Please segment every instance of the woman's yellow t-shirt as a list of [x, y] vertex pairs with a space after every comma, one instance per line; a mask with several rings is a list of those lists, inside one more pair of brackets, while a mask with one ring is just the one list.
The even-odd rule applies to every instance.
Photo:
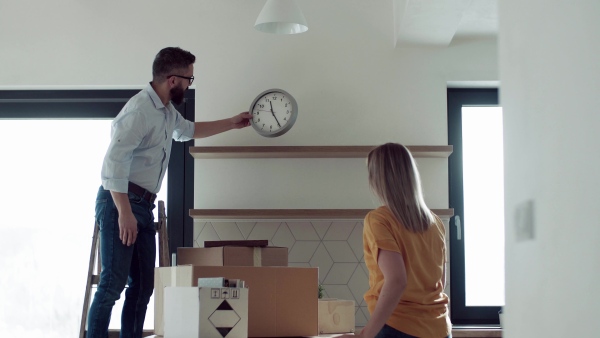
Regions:
[[364, 298], [372, 314], [383, 285], [383, 275], [377, 263], [379, 249], [387, 250], [400, 253], [404, 261], [407, 277], [407, 285], [402, 295], [399, 303], [386, 323], [390, 326], [409, 335], [427, 338], [438, 338], [448, 336], [451, 332], [451, 325], [448, 315], [448, 296], [444, 293], [442, 283], [443, 268], [446, 261], [445, 230], [444, 226], [440, 219], [436, 217], [437, 221], [426, 231], [422, 233], [411, 232], [396, 220], [389, 208], [384, 206], [368, 213], [365, 219], [363, 235], [365, 262], [369, 271], [369, 288]]

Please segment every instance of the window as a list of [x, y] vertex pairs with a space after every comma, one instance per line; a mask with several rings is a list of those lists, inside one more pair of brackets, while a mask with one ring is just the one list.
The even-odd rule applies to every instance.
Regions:
[[498, 311], [504, 304], [504, 234], [503, 153], [502, 110], [498, 105], [498, 91], [494, 89], [448, 89], [448, 125], [449, 143], [455, 148], [449, 159], [450, 195], [450, 207], [454, 208], [455, 215], [450, 223], [451, 303], [451, 312], [452, 322], [456, 324], [499, 324]]
[[[4, 181], [0, 202], [3, 210], [0, 228], [0, 286], [0, 333], [7, 336], [22, 337], [69, 337], [78, 335], [93, 229], [95, 196], [100, 183], [100, 167], [109, 141], [110, 123], [128, 99], [139, 91], [0, 91], [0, 140], [2, 144], [0, 174]], [[193, 180], [184, 185], [186, 177], [185, 153], [190, 143], [174, 142], [169, 168], [162, 187], [169, 181], [168, 189], [161, 190], [158, 197], [166, 202], [167, 214], [183, 214], [175, 210], [193, 202], [184, 200], [185, 186], [193, 186]], [[183, 222], [177, 223], [168, 218], [169, 233], [180, 234], [168, 236], [176, 241], [183, 239]], [[110, 329], [119, 329], [122, 298], [114, 307]], [[177, 108], [193, 120], [193, 98]], [[153, 307], [150, 303], [144, 328], [153, 329]], [[183, 244], [171, 242], [170, 247], [172, 251]], [[193, 91], [187, 95], [193, 97]]]

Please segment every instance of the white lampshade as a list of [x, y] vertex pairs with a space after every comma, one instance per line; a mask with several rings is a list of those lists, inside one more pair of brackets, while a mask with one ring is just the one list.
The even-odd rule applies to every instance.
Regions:
[[302, 12], [294, 0], [267, 0], [255, 23], [255, 28], [260, 31], [269, 33], [280, 34], [291, 34], [302, 33], [308, 30], [306, 20]]

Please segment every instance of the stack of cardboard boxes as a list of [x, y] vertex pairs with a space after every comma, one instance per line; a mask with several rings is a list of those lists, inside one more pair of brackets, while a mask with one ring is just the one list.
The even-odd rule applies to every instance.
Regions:
[[[160, 336], [165, 334], [165, 313], [172, 311], [181, 311], [181, 304], [170, 302], [165, 303], [165, 287], [197, 287], [199, 278], [220, 278], [242, 280], [248, 289], [248, 337], [285, 337], [314, 336], [328, 331], [349, 332], [354, 331], [354, 302], [330, 300], [318, 302], [318, 268], [288, 267], [288, 249], [283, 247], [255, 246], [240, 246], [256, 244], [251, 242], [240, 241], [232, 246], [219, 246], [199, 248], [177, 248], [177, 266], [156, 268], [155, 275], [155, 334]], [[174, 306], [179, 309], [170, 308]]]

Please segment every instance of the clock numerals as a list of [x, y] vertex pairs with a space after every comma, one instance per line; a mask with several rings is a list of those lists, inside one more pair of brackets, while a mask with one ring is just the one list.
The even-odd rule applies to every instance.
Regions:
[[263, 136], [270, 137], [277, 137], [287, 132], [294, 123], [296, 119], [296, 108], [293, 107], [296, 105], [295, 99], [282, 90], [273, 89], [265, 91], [258, 96], [254, 101], [251, 108], [253, 115], [252, 124], [256, 131]]

